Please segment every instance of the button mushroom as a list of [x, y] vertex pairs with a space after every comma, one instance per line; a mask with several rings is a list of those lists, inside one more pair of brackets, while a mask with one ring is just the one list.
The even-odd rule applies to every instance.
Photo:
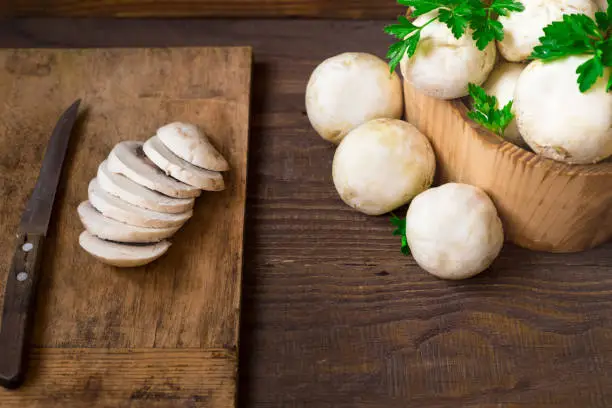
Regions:
[[429, 187], [432, 183], [435, 171], [435, 157], [428, 139], [412, 125], [404, 121], [393, 119], [377, 119], [368, 122], [351, 131], [343, 140], [336, 151], [333, 161], [333, 180], [337, 191], [344, 202], [350, 206], [366, 214], [381, 215], [407, 203], [416, 195]]
[[195, 198], [173, 198], [142, 186], [139, 184], [120, 174], [111, 172], [108, 168], [106, 159], [98, 168], [97, 175], [97, 180], [101, 189], [110, 194], [117, 197], [122, 200], [136, 206], [155, 211], [167, 213], [183, 213], [192, 209], [194, 205]]
[[147, 243], [158, 242], [170, 237], [180, 229], [180, 226], [160, 228], [151, 228], [135, 226], [123, 223], [103, 215], [94, 208], [89, 201], [85, 201], [78, 205], [77, 211], [81, 221], [87, 231], [101, 239], [126, 243]]
[[587, 92], [581, 93], [576, 82], [577, 74], [575, 70], [592, 56], [572, 56], [548, 62], [537, 60], [530, 63], [521, 74], [516, 85], [514, 105], [518, 127], [524, 139], [535, 152], [551, 159], [574, 164], [596, 163], [612, 155], [612, 94], [606, 91], [606, 79], [609, 75], [611, 68], [605, 68], [605, 74]]
[[197, 188], [169, 177], [149, 160], [147, 158], [143, 151], [143, 143], [135, 141], [125, 141], [116, 145], [111, 152], [107, 160], [108, 169], [112, 172], [121, 174], [141, 185], [169, 196], [179, 198], [188, 198], [200, 196], [201, 190]]
[[499, 16], [498, 21], [503, 25], [504, 37], [502, 41], [498, 41], [499, 51], [506, 60], [516, 62], [526, 60], [531, 54], [535, 46], [540, 43], [539, 38], [544, 36], [544, 28], [553, 22], [562, 20], [564, 14], [586, 14], [593, 19], [598, 7], [590, 0], [531, 0], [522, 2], [525, 8], [521, 13], [510, 13], [506, 16]]
[[172, 153], [160, 140], [157, 136], [152, 136], [143, 146], [143, 150], [147, 157], [165, 173], [182, 182], [200, 189], [211, 191], [219, 191], [225, 189], [223, 177], [220, 172], [208, 170], [195, 166]]
[[409, 206], [406, 219], [406, 236], [408, 245], [415, 260], [422, 268], [433, 275], [443, 279], [462, 279], [471, 277], [487, 269], [498, 255], [502, 247], [504, 239], [502, 224], [494, 204], [484, 191], [471, 185], [456, 183], [449, 183], [428, 190], [416, 196]]
[[157, 136], [162, 143], [173, 153], [180, 158], [196, 166], [210, 170], [217, 171], [225, 171], [229, 170], [229, 164], [219, 152], [211, 143], [207, 136], [194, 125], [180, 122], [173, 122], [158, 129]]
[[93, 235], [86, 230], [79, 235], [79, 244], [85, 251], [104, 263], [118, 267], [136, 267], [145, 265], [154, 261], [166, 253], [171, 244], [167, 241], [161, 241], [157, 243], [149, 245], [130, 245], [112, 242], [103, 240]]
[[[496, 57], [496, 51], [495, 44], [491, 41], [482, 52], [477, 47], [469, 28], [461, 38], [457, 39], [446, 25], [439, 21], [433, 21], [422, 29], [421, 36], [414, 55], [409, 58], [407, 53], [400, 63], [402, 76], [417, 89], [430, 96], [441, 99], [453, 99], [468, 95], [468, 83], [480, 85], [486, 80], [495, 63]], [[416, 18], [414, 24], [418, 26], [425, 25], [434, 15], [430, 13]]]
[[389, 74], [389, 65], [378, 57], [367, 53], [349, 53], [340, 54], [327, 59], [317, 66], [309, 78], [305, 98], [307, 115], [312, 126], [321, 137], [333, 143], [339, 143], [349, 131], [370, 120], [380, 118], [400, 118], [402, 114], [403, 100], [401, 82], [396, 73]]
[[[499, 63], [493, 70], [488, 78], [483, 85], [483, 88], [487, 94], [496, 97], [500, 108], [504, 106], [514, 98], [514, 91], [519, 77], [526, 65], [517, 63], [504, 62]], [[516, 119], [513, 119], [504, 131], [503, 138], [519, 146], [527, 146], [519, 131], [516, 123]], [[512, 112], [516, 115], [516, 108], [513, 102]]]
[[173, 214], [154, 211], [135, 206], [116, 197], [107, 193], [99, 186], [97, 178], [93, 178], [90, 183], [88, 190], [88, 197], [92, 206], [106, 217], [131, 225], [152, 228], [181, 227], [192, 215], [194, 211], [190, 210], [185, 212]]

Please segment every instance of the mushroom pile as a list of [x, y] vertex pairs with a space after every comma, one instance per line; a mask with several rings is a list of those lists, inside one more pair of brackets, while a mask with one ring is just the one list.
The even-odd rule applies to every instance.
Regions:
[[[508, 141], [544, 157], [570, 164], [595, 164], [612, 156], [612, 94], [607, 90], [612, 52], [608, 47], [612, 15], [606, 14], [606, 1], [578, 0], [516, 0], [513, 8], [504, 11], [487, 23], [497, 31], [485, 48], [477, 45], [484, 35], [475, 35], [468, 13], [464, 24], [468, 27], [460, 37], [456, 35], [457, 25], [446, 18], [450, 6], [434, 2], [410, 22], [402, 17], [399, 24], [387, 28], [387, 32], [399, 38], [398, 44], [410, 43], [413, 49], [397, 56], [403, 77], [419, 92], [440, 99], [455, 99], [471, 96], [470, 84], [482, 87], [489, 96], [495, 97], [499, 108], [511, 102], [509, 106], [514, 118], [497, 133]], [[493, 2], [489, 9], [493, 16], [500, 5], [511, 4], [513, 0], [504, 2]], [[479, 29], [484, 25], [477, 19], [474, 28]], [[489, 112], [482, 112], [488, 117], [495, 107], [489, 107]], [[464, 2], [467, 9], [475, 3]]]
[[451, 183], [431, 189], [436, 167], [435, 155], [427, 137], [411, 124], [400, 119], [403, 107], [401, 82], [395, 73], [389, 73], [389, 65], [374, 55], [359, 53], [343, 53], [323, 61], [312, 73], [306, 90], [306, 108], [311, 124], [323, 139], [338, 145], [332, 162], [332, 178], [340, 198], [349, 206], [367, 215], [381, 215], [392, 211], [412, 201], [406, 221], [397, 219], [399, 232], [406, 247], [410, 246], [416, 262], [428, 272], [440, 278], [453, 279], [467, 278], [485, 270], [498, 255], [503, 243], [503, 229], [495, 207], [487, 195], [479, 188], [464, 184]]
[[88, 200], [79, 204], [77, 211], [85, 230], [79, 237], [80, 246], [88, 253], [105, 263], [119, 267], [132, 267], [145, 265], [157, 259], [167, 252], [170, 246], [168, 239], [178, 231], [192, 216], [195, 199], [203, 191], [219, 191], [225, 188], [222, 172], [229, 170], [228, 162], [211, 143], [205, 134], [193, 124], [174, 122], [159, 128], [156, 134], [145, 142], [125, 141], [118, 143], [98, 168], [96, 176], [88, 185]]

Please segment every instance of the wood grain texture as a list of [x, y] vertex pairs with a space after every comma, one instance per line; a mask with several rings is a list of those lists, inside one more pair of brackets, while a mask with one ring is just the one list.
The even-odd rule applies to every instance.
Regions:
[[30, 363], [30, 371], [35, 373], [36, 379], [28, 382], [24, 388], [2, 395], [2, 408], [24, 407], [41, 408], [68, 407], [75, 408], [106, 407], [123, 408], [220, 407], [233, 406], [235, 396], [232, 388], [235, 382], [237, 358], [235, 353], [222, 349], [112, 349], [38, 349], [33, 351]]
[[[41, 347], [82, 348], [158, 348], [177, 349], [224, 348], [233, 352], [237, 349], [238, 338], [246, 182], [251, 68], [251, 48], [180, 48], [57, 50], [12, 49], [0, 51], [0, 116], [6, 118], [0, 125], [0, 230], [7, 232], [0, 237], [0, 281], [5, 284], [13, 242], [9, 231], [16, 231], [21, 211], [34, 184], [51, 130], [61, 111], [77, 98], [81, 98], [83, 112], [73, 134], [73, 144], [68, 154], [44, 253], [33, 343]], [[78, 237], [83, 228], [76, 214], [77, 203], [87, 199], [88, 183], [115, 144], [124, 140], [146, 140], [162, 125], [174, 121], [185, 121], [201, 126], [230, 163], [231, 169], [225, 176], [227, 188], [221, 192], [205, 192], [196, 202], [193, 216], [171, 240], [172, 246], [166, 255], [145, 267], [121, 270], [100, 263], [78, 247]], [[142, 386], [138, 377], [130, 385], [135, 388]], [[235, 384], [229, 382], [224, 385], [231, 393]], [[7, 395], [0, 393], [0, 406]]]
[[467, 117], [467, 108], [461, 100], [447, 101], [425, 96], [404, 80], [405, 108], [406, 117], [430, 139], [437, 158], [437, 176], [440, 182], [461, 182], [478, 186], [485, 190], [494, 201], [502, 219], [506, 236], [512, 242], [529, 249], [556, 252], [577, 252], [593, 247], [612, 239], [612, 159], [593, 165], [570, 165], [544, 158], [503, 140], [494, 134], [480, 127]]
[[397, 5], [396, 0], [217, 0], [79, 0], [11, 0], [0, 3], [0, 17], [66, 16], [75, 17], [232, 17], [280, 18], [289, 17], [369, 19], [374, 18], [393, 18], [402, 12], [402, 7]]
[[326, 57], [351, 49], [383, 55], [391, 40], [381, 30], [381, 22], [249, 21], [39, 20], [10, 21], [0, 26], [0, 46], [84, 47], [88, 46], [225, 45], [253, 44], [255, 56], [245, 251], [245, 261], [240, 348], [239, 407], [328, 408], [445, 408], [449, 407], [486, 408], [605, 408], [612, 400], [612, 247], [610, 243], [580, 254], [554, 254], [534, 252], [507, 245], [491, 270], [465, 282], [438, 281], [418, 268], [411, 258], [402, 256], [387, 217], [366, 217], [346, 207], [335, 193], [330, 173], [334, 147], [319, 138], [309, 125], [304, 109], [304, 90], [311, 71]]

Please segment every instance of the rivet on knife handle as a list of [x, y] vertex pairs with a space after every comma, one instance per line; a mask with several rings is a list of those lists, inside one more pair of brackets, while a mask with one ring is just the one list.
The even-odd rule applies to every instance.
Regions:
[[7, 280], [2, 318], [2, 329], [0, 333], [0, 350], [2, 350], [2, 357], [0, 361], [0, 385], [10, 389], [19, 387], [24, 380], [27, 362], [28, 348], [31, 338], [30, 330], [32, 326], [31, 322], [35, 309], [36, 290], [44, 238], [43, 234], [24, 234], [20, 233], [17, 238], [17, 243]]

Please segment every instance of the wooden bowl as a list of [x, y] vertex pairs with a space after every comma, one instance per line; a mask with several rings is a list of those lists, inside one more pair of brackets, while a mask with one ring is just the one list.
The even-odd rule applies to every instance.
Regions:
[[435, 151], [437, 162], [437, 177], [439, 182], [461, 182], [481, 187], [488, 193], [495, 203], [503, 222], [507, 240], [529, 249], [553, 252], [576, 252], [591, 248], [612, 238], [612, 160], [592, 165], [569, 165], [544, 158], [510, 143], [468, 119], [467, 115], [468, 109], [461, 100], [439, 100], [420, 93], [404, 80], [405, 111], [407, 120], [412, 123], [429, 138]]

